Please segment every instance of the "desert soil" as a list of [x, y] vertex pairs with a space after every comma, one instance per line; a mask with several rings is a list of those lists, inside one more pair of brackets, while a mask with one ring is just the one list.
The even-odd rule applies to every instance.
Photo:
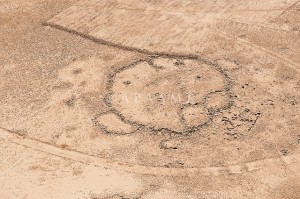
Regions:
[[238, 199], [242, 198], [257, 199], [298, 199], [300, 195], [300, 7], [300, 2], [295, 0], [272, 0], [260, 1], [246, 0], [188, 1], [116, 0], [90, 1], [66, 0], [0, 0], [0, 198], [46, 199], [50, 198], [77, 199], [154, 199], [219, 198]]

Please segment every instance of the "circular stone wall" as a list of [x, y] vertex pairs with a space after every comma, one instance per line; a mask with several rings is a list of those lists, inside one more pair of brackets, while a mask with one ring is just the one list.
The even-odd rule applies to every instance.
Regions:
[[140, 60], [113, 73], [110, 78], [108, 105], [125, 121], [129, 123], [156, 131], [162, 130], [177, 133], [187, 133], [192, 132], [211, 123], [214, 116], [217, 112], [227, 109], [232, 105], [230, 90], [231, 84], [229, 77], [216, 65], [204, 61], [193, 59], [172, 58], [162, 57], [155, 57], [145, 60]]

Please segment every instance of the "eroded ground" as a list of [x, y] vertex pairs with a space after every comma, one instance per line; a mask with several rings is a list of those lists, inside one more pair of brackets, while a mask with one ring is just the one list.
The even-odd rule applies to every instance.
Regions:
[[230, 1], [222, 0], [214, 2], [206, 1], [121, 1], [31, 0], [26, 2], [18, 0], [0, 1], [0, 151], [0, 192], [2, 198], [131, 198], [235, 198], [298, 199], [300, 194], [300, 156], [299, 152], [300, 136], [300, 64], [299, 1]]

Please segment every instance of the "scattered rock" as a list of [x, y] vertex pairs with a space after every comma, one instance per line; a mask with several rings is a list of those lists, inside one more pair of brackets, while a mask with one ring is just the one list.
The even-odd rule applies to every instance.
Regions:
[[287, 149], [283, 149], [280, 151], [283, 156], [285, 156], [289, 154], [289, 151]]
[[74, 97], [73, 95], [72, 97], [66, 100], [64, 100], [64, 102], [67, 106], [71, 107], [74, 106], [76, 99], [75, 95]]
[[181, 142], [177, 140], [163, 140], [162, 142], [161, 140], [160, 147], [162, 149], [178, 149], [180, 146]]
[[184, 163], [178, 160], [179, 161], [172, 162], [174, 163], [169, 163], [165, 165], [163, 165], [167, 168], [180, 168], [184, 167]]

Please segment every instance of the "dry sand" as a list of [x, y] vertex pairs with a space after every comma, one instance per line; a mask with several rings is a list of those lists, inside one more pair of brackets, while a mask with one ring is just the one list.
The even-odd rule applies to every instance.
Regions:
[[0, 198], [13, 198], [119, 199], [158, 199], [215, 198], [238, 199], [243, 198], [256, 199], [298, 199], [300, 194], [300, 3], [295, 0], [273, 0], [259, 1], [255, 0], [149, 1], [91, 0], [87, 1], [67, 0], [0, 0], [0, 184]]

